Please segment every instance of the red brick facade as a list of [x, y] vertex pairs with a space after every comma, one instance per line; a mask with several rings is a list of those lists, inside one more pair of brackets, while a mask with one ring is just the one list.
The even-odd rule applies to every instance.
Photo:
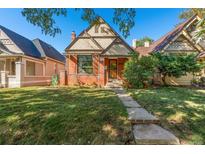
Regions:
[[[70, 85], [89, 85], [102, 86], [100, 87], [105, 86], [108, 81], [109, 77], [109, 59], [111, 59], [112, 58], [107, 58], [101, 57], [98, 55], [94, 54], [92, 55], [93, 61], [93, 74], [78, 74], [77, 67], [77, 55], [67, 55], [67, 61], [66, 59], [67, 65], [67, 84]], [[117, 79], [122, 80], [123, 74], [124, 64], [127, 60], [127, 58], [114, 58], [117, 59]]]

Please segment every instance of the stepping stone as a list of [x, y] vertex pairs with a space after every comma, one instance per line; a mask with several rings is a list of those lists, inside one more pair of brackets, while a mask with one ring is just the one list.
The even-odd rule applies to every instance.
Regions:
[[131, 107], [135, 108], [138, 107], [142, 107], [134, 100], [132, 100], [134, 99], [127, 94], [117, 94], [120, 100], [121, 100], [125, 107]]
[[154, 124], [159, 123], [159, 120], [154, 116], [146, 111], [145, 109], [141, 108], [127, 108], [128, 116], [128, 120], [132, 121], [131, 122], [131, 123], [136, 124]]
[[149, 144], [160, 145], [158, 144], [165, 145], [176, 144], [180, 144], [179, 139], [174, 135], [170, 132], [164, 129], [157, 125], [153, 124], [138, 124], [133, 126], [133, 132], [136, 144]]
[[123, 103], [125, 107], [130, 108], [137, 108], [142, 107], [135, 101], [122, 101], [122, 103]]

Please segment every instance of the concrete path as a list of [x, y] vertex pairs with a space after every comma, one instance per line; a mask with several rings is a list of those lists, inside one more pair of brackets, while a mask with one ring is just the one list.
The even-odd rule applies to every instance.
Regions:
[[133, 132], [136, 144], [166, 144], [164, 145], [171, 144], [180, 144], [178, 138], [176, 137], [170, 132], [157, 125], [155, 125], [159, 123], [159, 119], [158, 119], [143, 108], [128, 94], [126, 92], [122, 87], [111, 87], [108, 89], [112, 89], [117, 95], [127, 109], [128, 115], [128, 119], [132, 124], [133, 128]]

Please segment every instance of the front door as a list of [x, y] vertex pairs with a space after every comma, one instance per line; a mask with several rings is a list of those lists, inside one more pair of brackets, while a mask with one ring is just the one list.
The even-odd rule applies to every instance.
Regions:
[[109, 78], [112, 79], [117, 79], [117, 59], [110, 59], [109, 62]]

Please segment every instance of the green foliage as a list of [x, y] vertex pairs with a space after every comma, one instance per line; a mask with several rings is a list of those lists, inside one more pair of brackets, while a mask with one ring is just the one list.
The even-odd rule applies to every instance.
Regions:
[[136, 42], [136, 45], [137, 47], [144, 46], [144, 42], [148, 41], [148, 42], [152, 43], [154, 40], [148, 37], [145, 37], [141, 39]]
[[135, 53], [132, 56], [131, 60], [130, 60], [125, 63], [124, 76], [127, 81], [128, 81], [129, 85], [130, 85], [134, 88], [139, 88], [146, 87], [151, 83], [152, 77], [154, 73], [155, 68], [157, 63], [157, 59], [155, 57], [151, 56], [147, 56], [139, 57], [139, 55]]
[[201, 78], [193, 79], [192, 81], [192, 85], [198, 87], [205, 87], [205, 77], [199, 77]]
[[120, 33], [121, 31], [123, 35], [126, 39], [130, 34], [130, 30], [133, 26], [134, 28], [135, 23], [134, 19], [136, 15], [136, 13], [135, 9], [129, 8], [116, 8], [114, 9], [114, 13], [113, 22], [118, 26], [119, 26]]
[[193, 40], [197, 41], [195, 42], [198, 43], [205, 40], [205, 18], [202, 18], [201, 20], [197, 22], [196, 28], [193, 34], [195, 34], [193, 36]]
[[166, 83], [165, 78], [168, 76], [172, 76], [178, 78], [182, 76], [187, 74], [188, 73], [196, 73], [200, 71], [202, 69], [203, 65], [197, 61], [196, 56], [193, 54], [185, 55], [173, 54], [169, 54], [157, 53], [154, 55], [156, 56], [159, 62], [157, 68], [159, 72], [162, 76], [162, 80], [166, 86]]
[[[55, 17], [58, 16], [62, 16], [66, 17], [68, 12], [68, 9], [63, 9], [43, 8], [27, 8], [22, 10], [22, 14], [26, 19], [28, 22], [36, 26], [40, 27], [42, 31], [45, 35], [49, 35], [55, 37], [56, 34], [61, 33], [61, 29], [57, 26], [56, 27]], [[114, 10], [113, 19], [114, 24], [116, 24], [119, 28], [120, 32], [122, 32], [122, 33], [125, 38], [129, 36], [130, 34], [130, 29], [133, 28], [133, 27], [135, 23], [134, 19], [136, 15], [136, 11], [135, 9], [127, 8], [121, 9], [123, 8], [119, 8], [115, 9], [112, 10]], [[86, 8], [84, 9], [75, 9], [76, 12], [80, 12], [82, 20], [86, 21], [90, 24], [91, 24], [95, 23], [100, 15], [96, 13], [94, 9], [90, 8]]]
[[180, 19], [188, 19], [193, 16], [197, 14], [198, 15], [201, 17], [205, 17], [205, 8], [188, 8], [190, 9], [185, 9], [179, 16]]
[[57, 86], [59, 82], [59, 78], [58, 75], [54, 75], [52, 76], [51, 85], [55, 87], [56, 86]]
[[59, 29], [55, 24], [56, 23], [54, 19], [55, 16], [66, 16], [67, 14], [67, 10], [65, 9], [59, 9], [55, 8], [51, 9], [52, 8], [48, 9], [43, 8], [41, 9], [36, 8], [28, 9], [30, 8], [25, 8], [24, 10], [23, 8], [22, 14], [26, 19], [28, 22], [32, 24], [41, 28], [43, 34], [44, 33], [45, 35], [49, 35], [54, 37], [56, 34], [61, 33], [60, 27]]
[[181, 19], [188, 19], [194, 15], [196, 15], [197, 14], [200, 18], [201, 16], [201, 20], [197, 23], [196, 28], [194, 32], [193, 40], [197, 41], [195, 42], [198, 43], [203, 40], [205, 39], [205, 8], [192, 8], [190, 9], [184, 9], [186, 10], [182, 12], [179, 17]]

